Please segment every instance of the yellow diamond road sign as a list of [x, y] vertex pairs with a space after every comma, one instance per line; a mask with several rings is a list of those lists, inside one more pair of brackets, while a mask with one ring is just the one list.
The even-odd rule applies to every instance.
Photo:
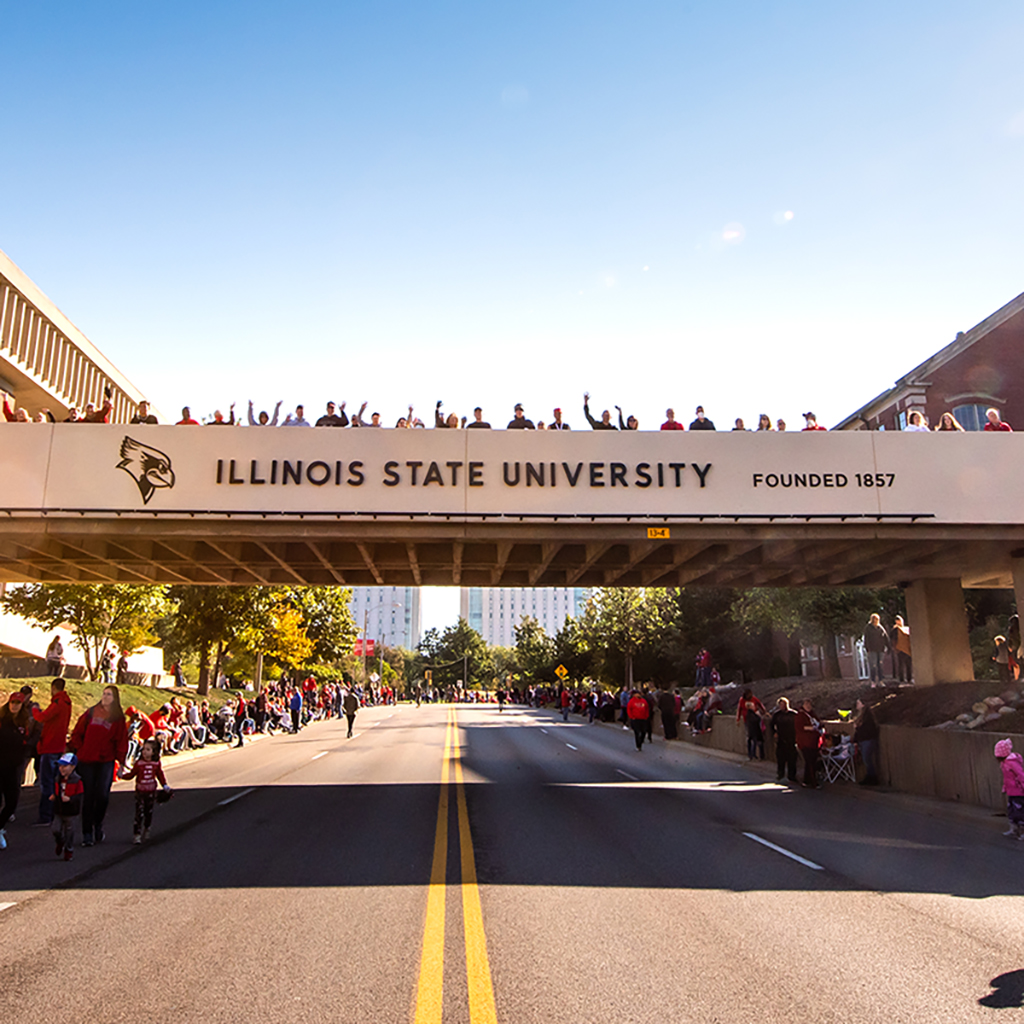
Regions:
[[567, 670], [564, 665], [560, 664], [555, 670], [556, 674], [559, 678], [564, 680], [567, 675], [569, 674]]

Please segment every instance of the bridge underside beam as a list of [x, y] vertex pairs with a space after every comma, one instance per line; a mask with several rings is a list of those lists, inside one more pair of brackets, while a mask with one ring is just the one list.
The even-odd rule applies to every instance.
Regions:
[[959, 579], [965, 587], [1011, 587], [1016, 552], [1024, 551], [1024, 526], [982, 527], [935, 527], [924, 524], [672, 525], [670, 539], [648, 538], [646, 527], [633, 523], [340, 522], [146, 518], [86, 519], [67, 516], [35, 519], [11, 517], [0, 521], [0, 581], [184, 583], [250, 585], [258, 584], [510, 586], [876, 586], [932, 578]]

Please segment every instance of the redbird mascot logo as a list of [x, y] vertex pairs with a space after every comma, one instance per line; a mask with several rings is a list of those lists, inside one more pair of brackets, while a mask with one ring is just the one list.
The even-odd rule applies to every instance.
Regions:
[[125, 436], [120, 447], [121, 460], [116, 467], [125, 470], [136, 482], [144, 503], [148, 503], [157, 488], [174, 488], [175, 478], [170, 458], [164, 452]]

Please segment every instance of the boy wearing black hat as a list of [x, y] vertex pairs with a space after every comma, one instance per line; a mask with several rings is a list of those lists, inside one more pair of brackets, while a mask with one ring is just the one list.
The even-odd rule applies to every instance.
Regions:
[[74, 835], [74, 820], [81, 813], [84, 788], [81, 778], [76, 772], [77, 758], [75, 754], [69, 752], [62, 755], [57, 762], [57, 771], [53, 793], [50, 798], [54, 805], [53, 830], [57, 857], [63, 855], [64, 861], [69, 861], [73, 858]]

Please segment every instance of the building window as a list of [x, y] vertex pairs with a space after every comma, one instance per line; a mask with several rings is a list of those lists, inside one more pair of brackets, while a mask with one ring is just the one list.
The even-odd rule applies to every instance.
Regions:
[[982, 431], [987, 421], [986, 412], [990, 406], [973, 404], [957, 406], [952, 409], [953, 415], [965, 431]]

